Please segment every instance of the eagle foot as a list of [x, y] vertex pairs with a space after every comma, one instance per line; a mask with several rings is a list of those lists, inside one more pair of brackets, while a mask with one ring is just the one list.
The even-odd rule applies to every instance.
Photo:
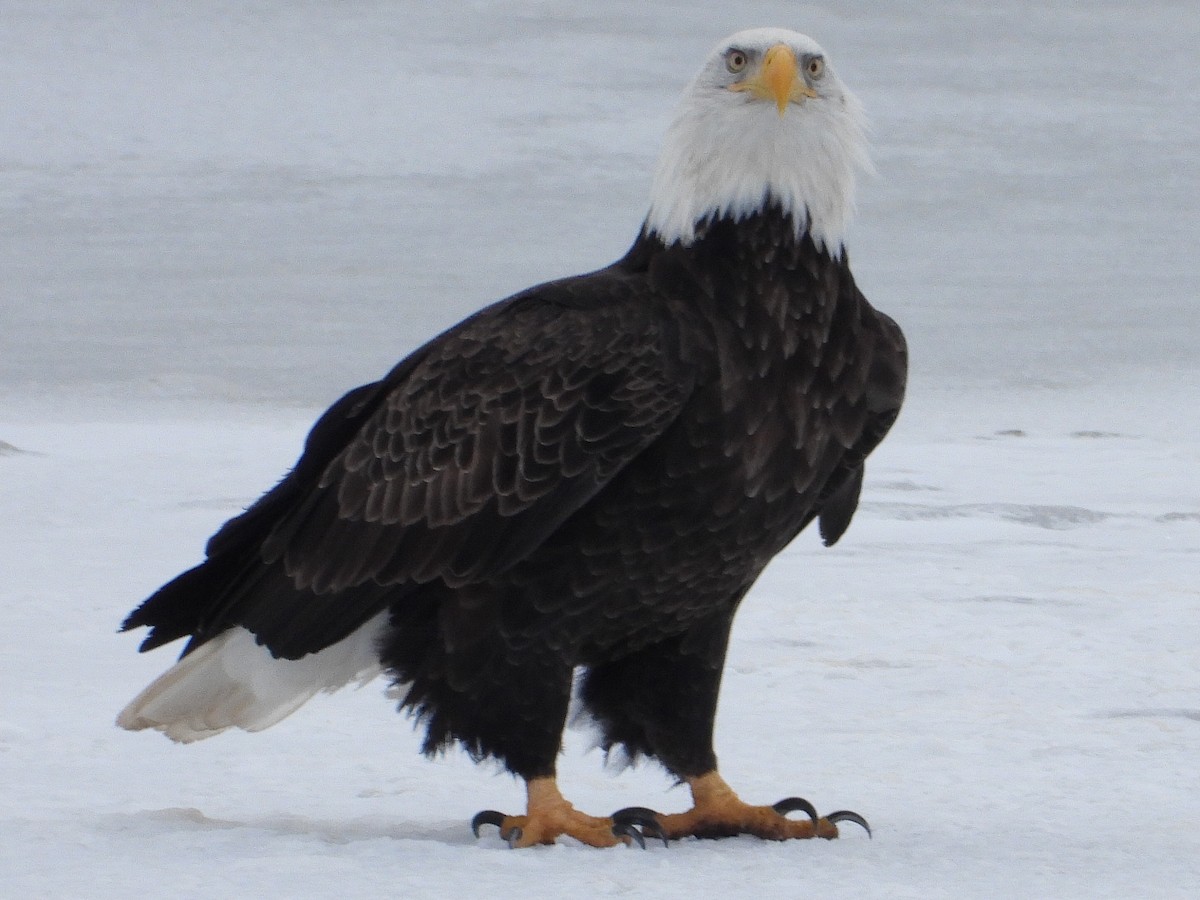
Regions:
[[[663, 814], [641, 807], [623, 809], [613, 814], [613, 822], [637, 823], [644, 834], [652, 834], [665, 840], [685, 837], [714, 838], [748, 835], [770, 840], [809, 839], [816, 837], [831, 839], [838, 837], [837, 822], [850, 822], [862, 826], [871, 837], [871, 828], [863, 816], [848, 810], [840, 810], [821, 817], [809, 801], [796, 797], [787, 798], [769, 806], [755, 806], [744, 803], [715, 772], [689, 781], [694, 796], [694, 807], [686, 812], [677, 814]], [[805, 813], [806, 819], [791, 819], [787, 814], [798, 811]], [[658, 826], [654, 830], [649, 823]]]
[[499, 829], [500, 835], [512, 848], [554, 843], [559, 836], [569, 836], [589, 846], [608, 847], [623, 844], [646, 848], [645, 835], [666, 839], [651, 814], [644, 821], [635, 816], [622, 819], [589, 816], [577, 810], [563, 798], [552, 777], [527, 781], [529, 800], [526, 815], [510, 816], [495, 810], [485, 810], [476, 814], [471, 821], [472, 832], [478, 839], [482, 825], [494, 825]]
[[482, 825], [493, 825], [497, 827], [501, 837], [513, 849], [539, 844], [553, 844], [558, 836], [567, 835], [591, 846], [606, 847], [624, 843], [646, 849], [645, 834], [661, 838], [666, 845], [666, 838], [653, 820], [641, 821], [620, 821], [589, 816], [573, 810], [574, 815], [568, 815], [565, 820], [561, 817], [510, 816], [495, 810], [485, 810], [476, 814], [471, 821], [472, 832], [478, 839]]

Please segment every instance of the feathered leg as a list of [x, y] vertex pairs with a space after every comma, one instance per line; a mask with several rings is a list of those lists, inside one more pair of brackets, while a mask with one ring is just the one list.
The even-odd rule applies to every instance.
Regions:
[[[560, 747], [562, 729], [566, 718], [570, 671], [563, 674], [562, 690], [550, 692], [541, 684], [542, 696], [536, 704], [537, 718], [529, 717], [531, 692], [537, 689], [532, 679], [524, 679], [526, 689], [520, 701], [497, 694], [477, 701], [493, 724], [489, 732], [489, 744], [484, 745], [479, 734], [463, 721], [454, 736], [477, 751], [486, 747], [488, 753], [502, 760], [510, 771], [524, 779], [527, 792], [527, 809], [524, 815], [506, 815], [490, 809], [477, 814], [472, 821], [472, 828], [477, 837], [481, 825], [494, 824], [511, 847], [527, 847], [539, 844], [553, 844], [559, 836], [568, 836], [593, 847], [607, 847], [632, 840], [644, 846], [640, 830], [628, 823], [617, 825], [611, 817], [596, 817], [580, 812], [564, 798], [557, 784], [554, 765]], [[500, 722], [509, 723], [507, 727], [500, 727]]]
[[[844, 810], [821, 818], [808, 802], [794, 797], [769, 806], [755, 806], [743, 802], [719, 774], [711, 740], [729, 625], [726, 619], [715, 620], [708, 629], [660, 643], [619, 660], [591, 669], [584, 680], [582, 699], [603, 730], [605, 749], [621, 746], [633, 758], [652, 755], [690, 787], [694, 806], [685, 813], [665, 815], [640, 807], [619, 811], [612, 817], [617, 824], [635, 824], [647, 830], [657, 827], [669, 839], [687, 836], [714, 838], [745, 834], [776, 840], [838, 836], [837, 821], [853, 821], [867, 828], [865, 819]], [[789, 819], [788, 812], [804, 811], [805, 819]]]
[[604, 750], [622, 749], [633, 761], [644, 755], [656, 758], [669, 770], [683, 780], [716, 770], [717, 761], [713, 748], [713, 726], [728, 635], [729, 617], [723, 617], [709, 625], [644, 648], [632, 654], [587, 669], [579, 697], [602, 731]]
[[[457, 741], [473, 758], [497, 758], [511, 773], [525, 780], [528, 806], [523, 815], [508, 815], [491, 809], [478, 813], [471, 823], [477, 837], [483, 825], [495, 825], [512, 848], [554, 843], [559, 836], [568, 836], [590, 846], [606, 847], [630, 841], [641, 843], [641, 833], [633, 826], [615, 826], [611, 818], [589, 816], [575, 809], [561, 794], [556, 781], [555, 768], [569, 703], [573, 670], [556, 649], [534, 636], [511, 629], [490, 640], [468, 641], [460, 629], [450, 641], [443, 635], [447, 617], [422, 616], [415, 602], [394, 616], [393, 627], [384, 645], [383, 656], [405, 706], [414, 710], [427, 727], [424, 750], [432, 755]], [[438, 597], [433, 588], [417, 598], [436, 610]], [[523, 644], [521, 654], [511, 654], [505, 639]]]

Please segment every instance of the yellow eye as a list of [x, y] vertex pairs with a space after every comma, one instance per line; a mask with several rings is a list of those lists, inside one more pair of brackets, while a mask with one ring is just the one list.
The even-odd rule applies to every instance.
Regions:
[[725, 56], [726, 67], [729, 72], [736, 74], [742, 72], [745, 68], [748, 62], [747, 54], [743, 51], [738, 49], [730, 49]]
[[825, 71], [825, 65], [822, 57], [811, 57], [806, 64], [806, 70], [810, 79], [817, 80], [821, 78]]

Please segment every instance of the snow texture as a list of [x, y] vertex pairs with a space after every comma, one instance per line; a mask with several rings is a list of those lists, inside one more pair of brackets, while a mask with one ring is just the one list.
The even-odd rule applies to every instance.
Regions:
[[[159, 3], [7, 0], [0, 20], [0, 636], [0, 893], [10, 897], [541, 896], [1194, 897], [1200, 883], [1200, 450], [1200, 164], [1199, 15], [1192, 3], [691, 2]], [[512, 853], [492, 833], [474, 841], [466, 824], [479, 808], [521, 809], [520, 785], [455, 753], [429, 762], [377, 682], [313, 701], [262, 734], [231, 733], [187, 747], [113, 726], [115, 713], [173, 661], [169, 650], [137, 656], [137, 637], [112, 633], [129, 607], [199, 558], [205, 538], [283, 474], [320, 408], [481, 304], [541, 280], [605, 265], [631, 243], [644, 215], [655, 158], [678, 95], [716, 40], [744, 26], [791, 26], [820, 40], [871, 117], [877, 178], [864, 180], [847, 244], [863, 292], [906, 327], [914, 361], [910, 400], [893, 434], [871, 460], [860, 514], [833, 550], [804, 534], [767, 571], [737, 617], [716, 741], [725, 777], [752, 802], [801, 794], [824, 810], [851, 807], [872, 820], [874, 841], [850, 827], [838, 843], [682, 842], [641, 852], [562, 845]], [[583, 735], [570, 733], [560, 769], [565, 792], [590, 813], [639, 804], [680, 811], [687, 797], [652, 766], [609, 775]]]

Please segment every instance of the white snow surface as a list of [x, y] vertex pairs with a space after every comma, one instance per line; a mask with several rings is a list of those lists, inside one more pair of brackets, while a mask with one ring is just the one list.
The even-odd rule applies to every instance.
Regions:
[[[514, 896], [1195, 897], [1200, 883], [1200, 266], [1199, 15], [1192, 3], [681, 3], [144, 3], [8, 0], [0, 10], [0, 696], [0, 893], [7, 897]], [[738, 614], [725, 676], [716, 739], [724, 776], [752, 802], [802, 794], [824, 810], [851, 807], [872, 820], [874, 841], [847, 825], [842, 841], [772, 844], [746, 839], [600, 852], [569, 842], [519, 853], [466, 827], [479, 808], [522, 809], [520, 784], [455, 752], [429, 762], [378, 682], [315, 699], [274, 728], [184, 746], [114, 727], [116, 711], [173, 661], [171, 649], [136, 655], [137, 636], [113, 634], [130, 607], [200, 557], [204, 539], [286, 471], [319, 409], [479, 305], [541, 280], [605, 265], [623, 251], [642, 223], [655, 156], [679, 93], [715, 42], [740, 27], [795, 27], [822, 42], [871, 116], [877, 177], [864, 181], [847, 245], [863, 292], [904, 325], [913, 351], [910, 400], [894, 432], [871, 460], [860, 513], [835, 549], [804, 534], [769, 568]], [[688, 799], [653, 765], [610, 775], [585, 735], [570, 732], [560, 767], [564, 790], [579, 807], [598, 814], [632, 804], [680, 811]]]

